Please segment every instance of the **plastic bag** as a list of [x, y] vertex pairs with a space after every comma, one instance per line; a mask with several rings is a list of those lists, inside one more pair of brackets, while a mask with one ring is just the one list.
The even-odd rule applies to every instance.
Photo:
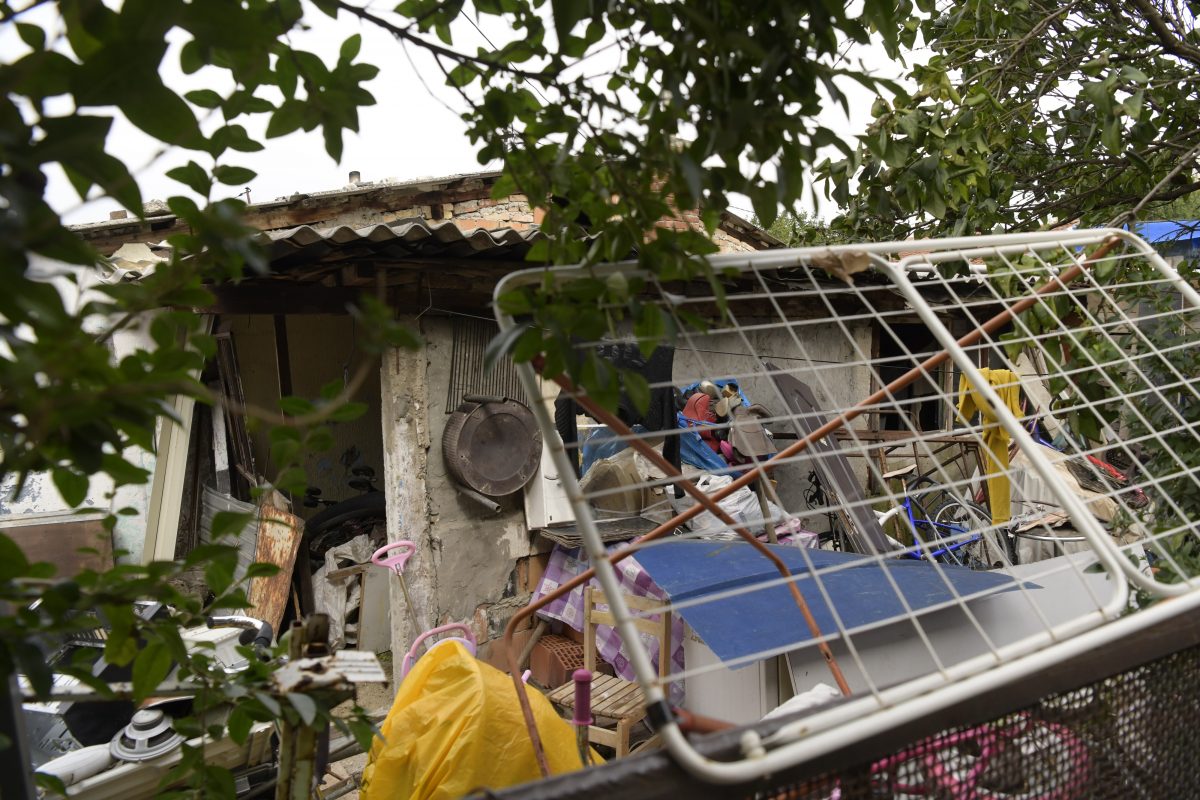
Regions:
[[[383, 739], [375, 741], [363, 778], [362, 797], [366, 800], [451, 800], [482, 789], [498, 789], [538, 779], [540, 774], [510, 676], [472, 656], [458, 641], [441, 643], [423, 655], [400, 685], [392, 707], [381, 728]], [[527, 691], [552, 775], [581, 768], [572, 725], [559, 717], [548, 700], [531, 686]], [[594, 764], [603, 760], [593, 752]]]
[[362, 534], [325, 552], [325, 564], [311, 577], [315, 612], [327, 614], [329, 618], [329, 643], [333, 650], [341, 649], [345, 644], [344, 629], [347, 616], [359, 607], [362, 600], [360, 582], [357, 578], [332, 583], [325, 578], [327, 574], [346, 565], [339, 562], [354, 564], [368, 563], [375, 548], [367, 534]]

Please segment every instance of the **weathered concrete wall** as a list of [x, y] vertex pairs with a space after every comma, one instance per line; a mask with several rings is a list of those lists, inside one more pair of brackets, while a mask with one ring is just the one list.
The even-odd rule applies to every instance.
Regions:
[[[792, 370], [795, 377], [811, 387], [820, 407], [824, 409], [844, 408], [867, 397], [872, 390], [870, 370], [862, 366], [847, 366], [846, 361], [862, 361], [861, 353], [870, 354], [872, 343], [871, 325], [859, 322], [849, 328], [853, 341], [847, 338], [838, 326], [827, 324], [797, 326], [795, 337], [783, 330], [747, 331], [743, 334], [721, 334], [699, 338], [695, 342], [695, 350], [684, 348], [677, 351], [673, 376], [678, 386], [700, 379], [736, 379], [751, 402], [760, 403], [774, 415], [783, 415], [786, 411], [772, 381], [757, 368], [753, 355], [782, 369]], [[775, 473], [780, 497], [790, 510], [807, 508], [802, 496], [808, 485], [809, 464], [801, 460], [778, 468]], [[867, 467], [863, 459], [853, 458], [850, 463], [866, 486]], [[791, 430], [789, 425], [775, 423], [772, 428]], [[822, 520], [815, 516], [809, 520], [811, 525], [821, 525]], [[780, 441], [780, 449], [790, 442]]]
[[[512, 614], [527, 603], [541, 571], [528, 560], [535, 550], [534, 537], [528, 532], [520, 494], [499, 501], [503, 509], [498, 515], [459, 493], [444, 466], [441, 435], [457, 401], [447, 406], [454, 324], [448, 318], [425, 316], [418, 322], [426, 346], [419, 352], [393, 350], [386, 355], [382, 370], [384, 465], [383, 485], [387, 494], [389, 539], [413, 539], [420, 547], [406, 576], [423, 628], [455, 621], [471, 625], [480, 644], [481, 655], [490, 655], [486, 642], [499, 637]], [[412, 641], [411, 625], [400, 587], [396, 581], [392, 591], [393, 651], [400, 655]]]
[[[511, 615], [529, 601], [529, 571], [518, 569], [518, 561], [533, 551], [519, 495], [501, 500], [502, 512], [495, 514], [457, 492], [443, 462], [441, 437], [446, 423], [453, 332], [451, 320], [428, 316], [410, 323], [419, 328], [427, 345], [418, 352], [394, 350], [385, 355], [382, 371], [382, 425], [385, 471], [382, 484], [387, 494], [389, 540], [410, 539], [418, 544], [419, 549], [406, 572], [409, 588], [423, 628], [457, 621], [471, 625], [481, 644], [499, 636]], [[412, 642], [412, 627], [398, 581], [392, 583], [393, 651], [401, 655]]]
[[[435, 565], [436, 546], [432, 536], [429, 501], [426, 485], [430, 436], [427, 415], [426, 356], [424, 351], [413, 352], [394, 349], [384, 354], [381, 370], [381, 426], [384, 448], [383, 490], [386, 495], [388, 542], [407, 540], [416, 543], [417, 549], [405, 568], [405, 578], [419, 627], [433, 627], [439, 620], [436, 603], [438, 574]], [[395, 683], [399, 684], [402, 655], [419, 632], [411, 621], [412, 617], [399, 580], [392, 579], [390, 586], [392, 649], [395, 654]]]
[[532, 553], [532, 535], [527, 531], [522, 498], [519, 493], [499, 501], [503, 509], [497, 515], [458, 492], [445, 467], [442, 448], [442, 433], [450, 414], [457, 406], [459, 398], [448, 399], [454, 323], [449, 319], [427, 317], [422, 320], [426, 342], [429, 427], [432, 439], [426, 483], [429, 498], [433, 534], [437, 542], [438, 607], [441, 617], [456, 621], [472, 620], [481, 642], [499, 635], [514, 611], [528, 601], [528, 590], [520, 586], [516, 570], [516, 561]]

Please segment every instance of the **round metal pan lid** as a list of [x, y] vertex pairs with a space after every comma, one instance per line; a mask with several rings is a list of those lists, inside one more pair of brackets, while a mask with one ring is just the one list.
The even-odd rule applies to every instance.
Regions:
[[521, 489], [535, 475], [540, 462], [542, 438], [531, 411], [520, 402], [507, 398], [468, 396], [451, 416], [443, 435], [443, 455], [452, 477], [466, 487], [491, 497], [502, 497]]

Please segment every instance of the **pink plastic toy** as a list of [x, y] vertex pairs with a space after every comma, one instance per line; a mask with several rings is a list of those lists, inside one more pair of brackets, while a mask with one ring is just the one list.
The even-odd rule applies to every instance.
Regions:
[[[415, 554], [417, 548], [415, 542], [405, 540], [382, 546], [372, 555], [371, 560], [376, 565], [391, 569], [398, 575], [402, 575], [406, 563], [411, 556]], [[386, 555], [393, 551], [400, 551], [390, 555]]]
[[392, 570], [398, 578], [414, 631], [420, 630], [423, 626], [419, 620], [409, 592], [403, 571], [407, 562], [415, 553], [418, 547], [413, 541], [403, 540], [382, 547], [375, 551], [371, 558], [373, 564]]
[[440, 640], [429, 647], [427, 651], [445, 642], [452, 641], [457, 641], [463, 644], [474, 657], [476, 650], [476, 644], [474, 635], [469, 627], [460, 623], [452, 623], [437, 627], [423, 633], [414, 640], [410, 649], [403, 659], [401, 669], [401, 678], [405, 677], [418, 658], [417, 651], [420, 644], [426, 639], [437, 634], [455, 630], [463, 631], [464, 636], [448, 637]]

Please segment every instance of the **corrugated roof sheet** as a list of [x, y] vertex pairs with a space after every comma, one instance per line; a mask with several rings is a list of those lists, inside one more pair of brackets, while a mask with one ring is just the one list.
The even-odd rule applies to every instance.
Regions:
[[483, 229], [463, 230], [455, 222], [431, 223], [423, 219], [413, 218], [355, 229], [347, 226], [317, 227], [305, 226], [261, 233], [256, 238], [268, 246], [272, 267], [277, 269], [300, 264], [312, 264], [335, 252], [339, 257], [366, 256], [401, 259], [416, 257], [478, 258], [482, 260], [522, 261], [531, 245], [543, 236], [537, 229], [520, 231], [509, 228], [490, 230]]

